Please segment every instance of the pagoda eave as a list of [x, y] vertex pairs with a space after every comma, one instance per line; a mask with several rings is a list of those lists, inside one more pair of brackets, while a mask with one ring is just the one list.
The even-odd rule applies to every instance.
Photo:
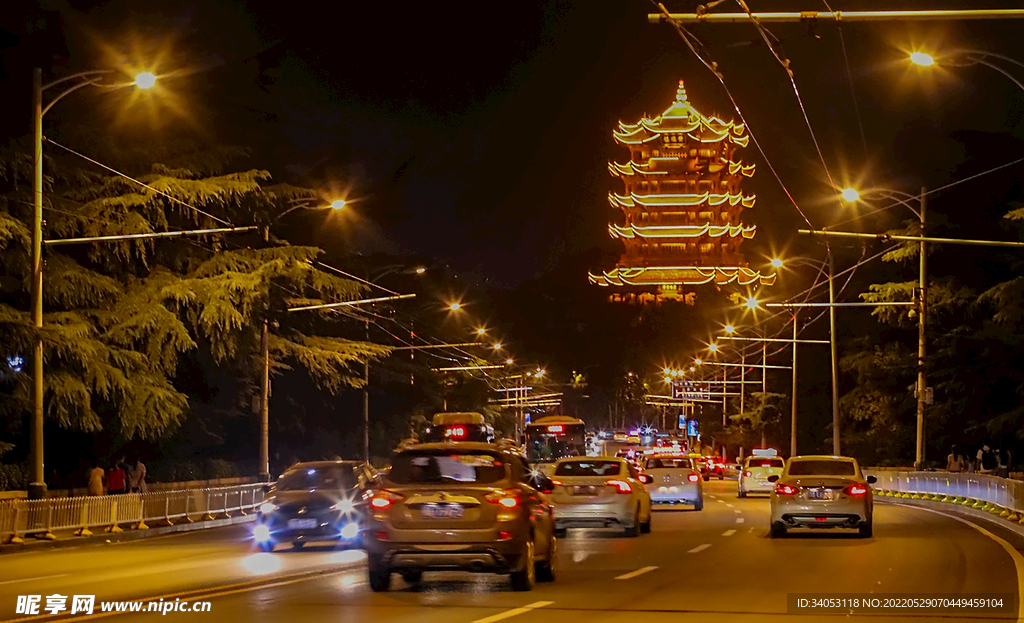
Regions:
[[621, 267], [606, 271], [601, 274], [588, 273], [589, 283], [605, 287], [693, 285], [704, 285], [708, 284], [721, 285], [735, 284], [743, 286], [756, 285], [769, 286], [775, 284], [777, 274], [763, 275], [758, 271], [743, 267], [713, 267], [680, 266], [676, 267], [643, 267], [639, 268]]

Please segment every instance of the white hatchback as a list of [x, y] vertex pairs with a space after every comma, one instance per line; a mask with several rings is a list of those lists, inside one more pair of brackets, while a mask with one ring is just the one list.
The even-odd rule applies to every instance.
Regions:
[[768, 480], [771, 475], [781, 476], [785, 466], [784, 460], [778, 457], [766, 457], [752, 456], [747, 458], [738, 478], [738, 498], [744, 498], [751, 493], [761, 493], [770, 494], [774, 489], [774, 484]]
[[675, 456], [661, 456], [655, 455], [646, 459], [641, 476], [653, 503], [684, 504], [692, 504], [697, 511], [702, 510], [704, 505], [701, 473], [690, 458]]

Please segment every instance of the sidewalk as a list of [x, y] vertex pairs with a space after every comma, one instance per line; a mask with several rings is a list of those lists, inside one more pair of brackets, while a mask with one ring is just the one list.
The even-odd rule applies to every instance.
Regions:
[[251, 522], [255, 520], [257, 515], [253, 513], [227, 518], [202, 521], [184, 522], [169, 526], [150, 527], [146, 529], [126, 529], [118, 533], [109, 533], [97, 531], [91, 536], [74, 536], [73, 530], [61, 531], [55, 534], [57, 540], [38, 539], [26, 536], [23, 543], [0, 544], [0, 555], [100, 544], [133, 541], [161, 535], [202, 530]]

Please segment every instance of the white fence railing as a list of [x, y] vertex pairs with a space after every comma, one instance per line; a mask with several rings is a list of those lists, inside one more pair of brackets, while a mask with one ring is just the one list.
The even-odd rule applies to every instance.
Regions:
[[121, 532], [125, 526], [138, 529], [160, 524], [167, 525], [246, 514], [255, 510], [262, 501], [263, 491], [262, 482], [234, 486], [100, 496], [90, 496], [33, 500], [12, 500], [0, 502], [0, 539], [4, 542], [17, 542], [27, 534], [53, 539], [53, 531], [74, 531], [75, 535], [84, 536], [92, 535], [92, 529], [101, 529], [107, 532]]
[[1024, 521], [1024, 482], [985, 474], [969, 473], [928, 472], [875, 470], [865, 468], [864, 475], [874, 475], [878, 480], [873, 486], [877, 494], [890, 497], [931, 500], [959, 504], [991, 512], [1014, 521]]

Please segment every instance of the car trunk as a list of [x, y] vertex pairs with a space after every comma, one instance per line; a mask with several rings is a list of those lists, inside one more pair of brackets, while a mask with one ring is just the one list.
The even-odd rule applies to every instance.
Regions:
[[801, 476], [786, 478], [787, 483], [799, 487], [798, 499], [811, 503], [826, 503], [846, 497], [843, 491], [846, 487], [857, 482], [849, 478], [822, 476]]
[[696, 485], [698, 482], [691, 482], [688, 478], [690, 474], [695, 474], [700, 480], [700, 475], [697, 471], [687, 468], [653, 468], [644, 470], [644, 474], [651, 478], [652, 482], [648, 483], [648, 489], [657, 489], [658, 487], [681, 486], [689, 486]]
[[555, 476], [556, 486], [554, 490], [549, 496], [555, 504], [597, 504], [613, 502], [618, 494], [616, 486], [607, 484], [609, 479], [621, 479], [617, 476]]
[[489, 486], [468, 487], [461, 484], [453, 487], [443, 485], [407, 487], [393, 486], [388, 489], [404, 497], [388, 510], [392, 526], [401, 530], [451, 530], [484, 529], [492, 527], [496, 522], [501, 508], [498, 504], [487, 500], [486, 496], [495, 493], [496, 489]]

